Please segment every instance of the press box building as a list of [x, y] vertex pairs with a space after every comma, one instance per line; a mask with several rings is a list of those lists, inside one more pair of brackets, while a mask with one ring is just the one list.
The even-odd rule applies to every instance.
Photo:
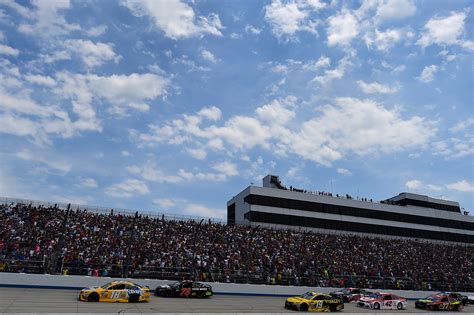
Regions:
[[351, 233], [367, 235], [390, 237], [405, 237], [436, 241], [445, 241], [474, 245], [474, 217], [462, 213], [458, 202], [437, 199], [422, 195], [405, 192], [381, 202], [372, 202], [312, 193], [297, 189], [289, 189], [281, 184], [278, 176], [268, 175], [263, 178], [263, 187], [249, 186], [227, 202], [227, 221], [229, 225], [240, 224], [278, 228], [286, 228], [310, 230], [325, 233]]

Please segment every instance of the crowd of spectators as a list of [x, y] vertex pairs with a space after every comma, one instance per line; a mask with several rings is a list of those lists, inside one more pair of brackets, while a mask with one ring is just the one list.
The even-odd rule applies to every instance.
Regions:
[[[349, 235], [320, 234], [301, 231], [242, 226], [230, 226], [209, 221], [179, 221], [139, 215], [124, 215], [111, 212], [106, 214], [95, 213], [84, 210], [66, 210], [55, 207], [47, 207], [13, 204], [0, 206], [0, 270], [29, 272], [58, 272], [99, 276], [111, 275], [126, 271], [130, 276], [163, 277], [172, 274], [181, 277], [198, 277], [202, 280], [231, 282], [246, 281], [275, 284], [287, 283], [298, 285], [381, 287], [389, 284], [397, 288], [430, 289], [453, 289], [462, 285], [474, 285], [474, 247], [453, 244], [429, 243], [415, 240], [374, 238]], [[37, 262], [40, 268], [33, 271], [31, 262]]]

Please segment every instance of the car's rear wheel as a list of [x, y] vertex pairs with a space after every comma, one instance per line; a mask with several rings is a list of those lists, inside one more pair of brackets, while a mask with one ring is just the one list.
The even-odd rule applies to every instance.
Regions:
[[400, 301], [397, 305], [397, 309], [400, 310], [404, 309], [403, 308], [403, 305]]
[[308, 305], [307, 304], [303, 304], [300, 306], [300, 310], [303, 311], [308, 311]]
[[378, 310], [379, 308], [380, 310], [380, 305], [377, 301], [375, 304], [374, 302], [373, 308]]
[[99, 295], [96, 293], [92, 293], [88, 296], [87, 301], [90, 302], [99, 302]]

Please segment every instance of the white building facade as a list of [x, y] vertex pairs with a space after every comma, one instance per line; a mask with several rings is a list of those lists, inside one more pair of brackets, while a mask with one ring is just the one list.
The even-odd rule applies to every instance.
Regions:
[[469, 245], [474, 245], [474, 217], [463, 214], [457, 202], [432, 198], [422, 195], [407, 193], [402, 193], [397, 196], [381, 202], [376, 202], [351, 199], [346, 196], [337, 197], [308, 192], [291, 187], [289, 189], [282, 185], [277, 176], [267, 175], [263, 180], [263, 187], [249, 186], [237, 195], [227, 202], [227, 220], [229, 225], [239, 224], [287, 229], [296, 229], [324, 233], [357, 234], [367, 236], [375, 236], [405, 238], [415, 238], [421, 240], [441, 242], [451, 242]]

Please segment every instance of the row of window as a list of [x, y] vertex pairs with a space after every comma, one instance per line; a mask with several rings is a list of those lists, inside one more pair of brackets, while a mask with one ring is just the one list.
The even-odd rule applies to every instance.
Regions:
[[270, 213], [255, 211], [250, 211], [245, 214], [245, 218], [252, 222], [286, 225], [314, 228], [365, 233], [387, 235], [420, 238], [447, 241], [469, 243], [474, 243], [474, 235], [469, 235], [454, 233], [423, 230], [407, 228], [387, 226], [371, 224], [359, 223], [343, 221], [296, 216]]
[[227, 224], [230, 225], [234, 225], [235, 223], [235, 203], [233, 203], [227, 207]]
[[474, 231], [474, 223], [468, 222], [445, 219], [408, 214], [383, 211], [345, 206], [327, 204], [275, 197], [250, 194], [244, 198], [244, 201], [250, 204], [255, 205], [308, 211], [332, 214], [343, 215], [367, 218], [393, 221], [419, 224], [442, 227], [469, 230]]
[[425, 201], [406, 198], [405, 198], [398, 201], [397, 200], [397, 204], [404, 206], [409, 205], [421, 207], [430, 208], [447, 211], [460, 213], [461, 212], [460, 208], [456, 206], [446, 205]]

